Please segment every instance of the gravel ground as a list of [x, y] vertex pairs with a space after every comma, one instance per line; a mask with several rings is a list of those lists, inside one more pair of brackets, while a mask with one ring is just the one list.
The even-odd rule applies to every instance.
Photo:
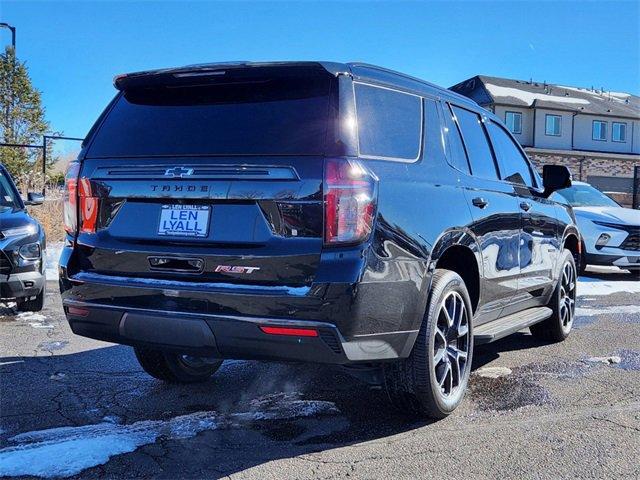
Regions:
[[[43, 315], [16, 315], [10, 306], [0, 304], [0, 475], [18, 473], [70, 474], [77, 478], [335, 478], [519, 478], [640, 478], [640, 301], [638, 293], [621, 292], [579, 298], [580, 313], [570, 339], [560, 344], [537, 343], [525, 330], [491, 345], [477, 347], [469, 392], [462, 406], [447, 419], [436, 422], [415, 421], [391, 410], [382, 391], [372, 389], [335, 368], [315, 365], [230, 361], [207, 383], [190, 386], [169, 386], [152, 379], [141, 370], [129, 348], [73, 336], [64, 318], [55, 285], [51, 283]], [[591, 280], [634, 281], [628, 274], [591, 274]], [[10, 471], [17, 458], [28, 458], [28, 466]]]

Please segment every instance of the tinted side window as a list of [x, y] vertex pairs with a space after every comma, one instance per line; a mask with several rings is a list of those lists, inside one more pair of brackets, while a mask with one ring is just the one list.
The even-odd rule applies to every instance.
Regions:
[[366, 157], [377, 157], [397, 159], [412, 161], [419, 158], [422, 133], [422, 101], [420, 97], [388, 89], [359, 83], [354, 83], [357, 117], [360, 155]]
[[491, 150], [486, 137], [479, 115], [458, 107], [452, 106], [453, 111], [460, 127], [462, 135], [471, 166], [472, 174], [479, 177], [491, 179], [496, 179], [498, 178]]
[[450, 109], [444, 104], [444, 119], [446, 136], [448, 148], [448, 158], [450, 164], [459, 170], [466, 173], [470, 173], [469, 164], [460, 133], [458, 127], [454, 121]]
[[493, 122], [488, 122], [488, 130], [494, 149], [497, 158], [502, 179], [514, 183], [530, 186], [534, 186], [534, 184], [528, 163], [513, 141], [501, 127]]

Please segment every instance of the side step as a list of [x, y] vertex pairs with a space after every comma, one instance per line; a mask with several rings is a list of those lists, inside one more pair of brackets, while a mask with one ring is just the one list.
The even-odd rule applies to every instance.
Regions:
[[481, 344], [493, 342], [548, 318], [553, 314], [552, 310], [547, 307], [535, 307], [497, 319], [474, 328], [474, 340], [476, 344]]

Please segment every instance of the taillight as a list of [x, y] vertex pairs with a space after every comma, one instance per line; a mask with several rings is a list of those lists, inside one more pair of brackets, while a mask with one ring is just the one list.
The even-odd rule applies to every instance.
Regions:
[[367, 239], [372, 229], [376, 205], [376, 186], [377, 178], [360, 163], [354, 160], [338, 159], [327, 159], [325, 163], [324, 185], [325, 243], [331, 245], [349, 243], [358, 243]]
[[80, 231], [84, 233], [95, 233], [97, 224], [98, 212], [98, 198], [93, 196], [90, 180], [86, 178], [80, 178], [78, 188], [80, 223]]
[[76, 235], [77, 229], [77, 193], [78, 177], [80, 169], [80, 164], [77, 162], [71, 162], [69, 165], [65, 174], [65, 187], [63, 209], [63, 219], [64, 227], [67, 233]]
[[70, 234], [76, 235], [77, 231], [88, 233], [92, 233], [96, 232], [98, 213], [98, 198], [92, 195], [92, 190], [90, 181], [86, 178], [79, 178], [80, 164], [77, 162], [71, 162], [65, 175], [65, 188], [63, 212], [65, 230]]

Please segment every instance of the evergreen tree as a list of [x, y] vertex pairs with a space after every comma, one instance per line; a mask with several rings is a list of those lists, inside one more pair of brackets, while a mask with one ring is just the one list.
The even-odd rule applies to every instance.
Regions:
[[[26, 64], [17, 59], [13, 48], [9, 45], [0, 56], [0, 143], [42, 145], [42, 136], [49, 131], [49, 125], [45, 117], [45, 110], [42, 105], [41, 94], [32, 84]], [[33, 185], [34, 180], [42, 170], [42, 149], [26, 148], [0, 147], [0, 160], [15, 178]], [[51, 152], [47, 152], [47, 165], [52, 164], [55, 160]]]

